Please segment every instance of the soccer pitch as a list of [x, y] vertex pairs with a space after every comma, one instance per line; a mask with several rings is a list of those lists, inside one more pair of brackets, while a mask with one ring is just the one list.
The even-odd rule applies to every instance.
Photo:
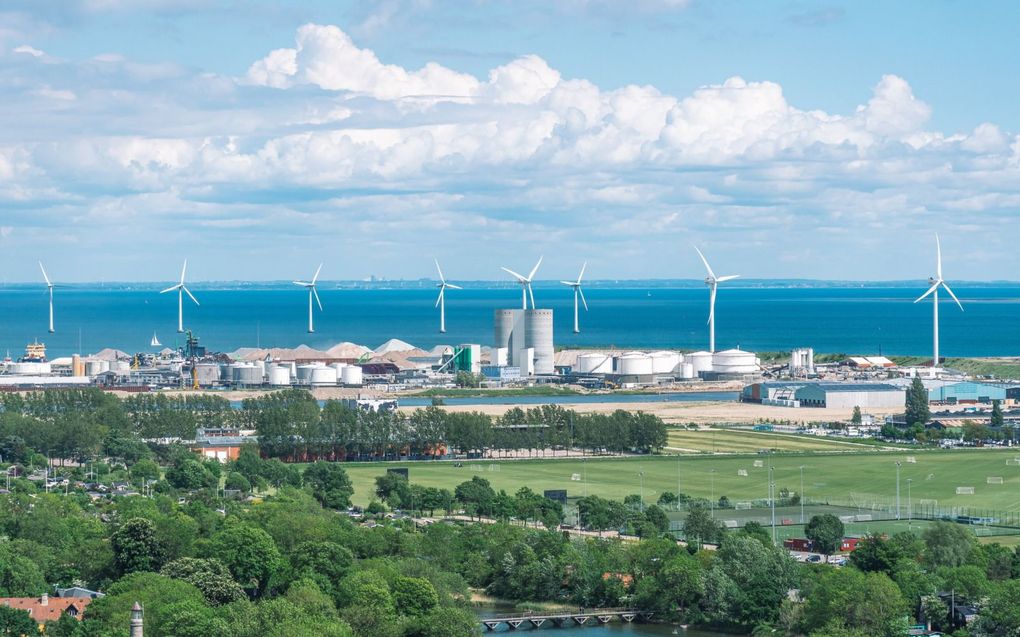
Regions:
[[[613, 499], [643, 493], [645, 503], [654, 503], [663, 491], [681, 492], [693, 496], [717, 499], [724, 494], [733, 503], [767, 499], [768, 495], [769, 469], [772, 465], [777, 494], [783, 488], [795, 493], [801, 491], [801, 466], [803, 470], [804, 495], [811, 502], [827, 502], [862, 509], [896, 504], [896, 462], [900, 463], [900, 502], [905, 512], [909, 500], [916, 512], [925, 506], [982, 508], [997, 511], [1020, 512], [1020, 449], [938, 451], [896, 451], [831, 454], [814, 453], [730, 456], [700, 455], [692, 456], [594, 457], [586, 459], [482, 460], [462, 461], [460, 467], [449, 461], [423, 461], [343, 464], [355, 486], [354, 502], [365, 505], [374, 497], [374, 479], [392, 467], [408, 467], [411, 483], [450, 489], [476, 475], [487, 478], [495, 489], [513, 492], [524, 485], [540, 493], [546, 489], [566, 489], [570, 498], [591, 494]], [[988, 484], [988, 478], [1001, 478], [1002, 484]]]
[[755, 453], [761, 450], [794, 451], [841, 451], [848, 452], [874, 450], [874, 446], [865, 443], [845, 441], [820, 437], [774, 432], [765, 432], [746, 430], [709, 429], [691, 430], [676, 428], [669, 430], [667, 438], [667, 451], [723, 453]]

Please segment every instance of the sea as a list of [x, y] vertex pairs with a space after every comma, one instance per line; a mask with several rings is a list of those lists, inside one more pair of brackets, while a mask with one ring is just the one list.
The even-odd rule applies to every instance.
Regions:
[[[374, 348], [393, 337], [425, 349], [441, 344], [479, 343], [487, 346], [493, 341], [493, 313], [496, 309], [520, 307], [520, 288], [496, 287], [447, 290], [446, 334], [440, 334], [435, 288], [423, 286], [407, 289], [330, 287], [324, 284], [319, 291], [324, 310], [315, 309], [315, 334], [307, 333], [308, 296], [302, 289], [279, 287], [191, 287], [201, 306], [185, 298], [185, 324], [209, 351], [230, 352], [242, 347], [293, 347], [303, 344], [323, 349], [345, 340]], [[932, 306], [930, 298], [915, 304], [914, 299], [924, 288], [868, 286], [856, 287], [720, 287], [716, 310], [716, 349], [739, 348], [752, 351], [782, 351], [810, 346], [820, 353], [907, 355], [930, 355], [932, 347]], [[183, 345], [183, 336], [177, 333], [177, 294], [158, 294], [160, 287], [81, 285], [55, 289], [55, 333], [48, 334], [47, 294], [44, 287], [19, 285], [0, 288], [0, 351], [19, 357], [27, 343], [37, 339], [46, 344], [50, 357], [115, 348], [129, 353], [151, 351], [150, 340], [154, 333], [165, 347]], [[580, 312], [581, 333], [573, 334], [573, 295], [569, 288], [535, 287], [537, 306], [554, 309], [554, 337], [556, 346], [695, 350], [708, 348], [708, 291], [704, 288], [645, 286], [593, 286], [585, 291], [589, 308]], [[954, 288], [966, 311], [944, 298], [940, 304], [941, 354], [945, 356], [1020, 356], [1020, 284]]]

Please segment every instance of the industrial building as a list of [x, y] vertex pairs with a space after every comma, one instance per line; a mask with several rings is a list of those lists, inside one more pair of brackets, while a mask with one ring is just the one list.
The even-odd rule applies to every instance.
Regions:
[[806, 382], [778, 382], [756, 383], [746, 386], [741, 395], [742, 401], [791, 407], [821, 407], [845, 409], [859, 408], [895, 408], [904, 406], [906, 393], [902, 388], [886, 383], [856, 383]]
[[494, 314], [494, 344], [492, 365], [497, 366], [512, 366], [520, 368], [522, 375], [550, 375], [555, 373], [553, 336], [553, 311], [546, 309], [514, 310], [496, 310]]

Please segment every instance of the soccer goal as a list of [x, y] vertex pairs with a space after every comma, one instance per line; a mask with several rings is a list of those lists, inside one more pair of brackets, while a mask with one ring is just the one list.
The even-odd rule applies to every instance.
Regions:
[[576, 473], [572, 473], [570, 477], [571, 481], [581, 481], [581, 474]]
[[908, 456], [905, 461], [909, 464], [916, 464], [917, 462], [916, 457], [912, 456]]
[[956, 489], [956, 495], [975, 495], [975, 488], [972, 486], [958, 486]]
[[737, 474], [738, 476], [743, 477], [748, 477], [748, 473], [746, 469], [738, 469]]
[[493, 472], [499, 472], [500, 470], [500, 465], [496, 464], [490, 464], [488, 467], [488, 471]]
[[1020, 459], [1019, 459], [1013, 458], [1015, 459], [1007, 459], [1006, 461], [1006, 465], [1009, 466], [1020, 466]]
[[755, 460], [752, 465], [756, 468], [760, 468], [764, 467], [764, 461], [760, 460]]
[[752, 507], [752, 503], [748, 501], [749, 502], [736, 502], [734, 506], [735, 510], [750, 510]]
[[1004, 484], [1004, 479], [1000, 476], [996, 477], [994, 476], [990, 476], [986, 478], [986, 483], [990, 485], [1000, 485]]

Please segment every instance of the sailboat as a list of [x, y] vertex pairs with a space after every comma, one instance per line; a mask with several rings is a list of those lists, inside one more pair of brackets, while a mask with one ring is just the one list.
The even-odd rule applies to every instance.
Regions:
[[153, 347], [158, 347], [162, 345], [159, 341], [157, 337], [156, 332], [154, 332], [152, 338], [150, 342], [150, 346]]

